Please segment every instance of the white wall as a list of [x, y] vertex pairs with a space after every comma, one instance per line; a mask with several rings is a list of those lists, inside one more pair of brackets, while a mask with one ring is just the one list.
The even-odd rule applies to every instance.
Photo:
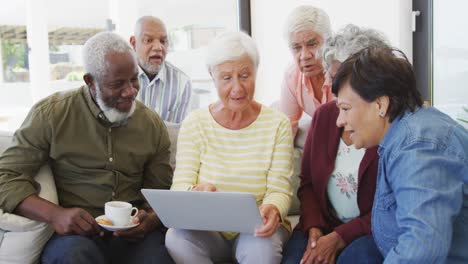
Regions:
[[[90, 27], [92, 28], [105, 26], [105, 19], [107, 16], [107, 11], [108, 5], [107, 1], [101, 0], [82, 0], [78, 1], [60, 0], [35, 0], [47, 10], [47, 22], [49, 26], [84, 27]], [[26, 25], [27, 18], [26, 13], [26, 0], [0, 0], [0, 24], [13, 25]]]
[[165, 0], [138, 0], [139, 2], [140, 15], [152, 15], [160, 17], [165, 22], [167, 27], [177, 27], [195, 24], [198, 25], [204, 25], [224, 27], [229, 26], [227, 27], [236, 30], [237, 14], [237, 0], [179, 0], [175, 1]]
[[263, 0], [251, 0], [252, 24], [252, 35], [256, 41], [260, 52], [261, 60], [257, 80], [256, 98], [262, 103], [269, 104], [279, 99], [280, 88], [284, 70], [292, 62], [292, 58], [283, 35], [284, 21], [291, 10], [297, 6], [307, 4], [322, 8], [328, 13], [334, 31], [349, 23], [377, 29], [384, 33], [393, 45], [403, 50], [410, 59], [412, 55], [412, 35], [410, 22], [412, 5], [410, 0], [301, 0], [283, 0], [279, 1]]

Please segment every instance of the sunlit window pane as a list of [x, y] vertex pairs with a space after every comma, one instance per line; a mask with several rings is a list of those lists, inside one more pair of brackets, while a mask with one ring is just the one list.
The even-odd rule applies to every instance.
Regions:
[[82, 57], [82, 48], [87, 39], [88, 39], [97, 33], [104, 30], [103, 28], [89, 28], [67, 27], [59, 27], [49, 30], [49, 57], [51, 89], [52, 92], [70, 89], [79, 87], [82, 83], [84, 72]]
[[76, 88], [84, 84], [82, 78], [84, 72], [82, 58], [82, 51], [84, 42], [99, 31], [112, 30], [127, 39], [133, 32], [134, 25], [139, 16], [152, 15], [161, 18], [167, 26], [170, 42], [170, 51], [166, 59], [189, 75], [193, 83], [193, 108], [205, 106], [216, 100], [216, 93], [204, 63], [206, 45], [218, 34], [226, 30], [238, 30], [237, 11], [237, 0], [206, 0], [202, 1], [184, 0], [163, 1], [159, 0], [115, 0], [104, 1], [88, 0], [74, 1], [52, 0], [25, 0], [21, 1], [3, 1], [0, 10], [0, 41], [1, 45], [0, 82], [0, 90], [5, 96], [0, 96], [0, 130], [14, 130], [21, 122], [33, 104], [51, 93]]
[[459, 19], [465, 16], [465, 11], [468, 7], [468, 2], [464, 0], [434, 0], [434, 31], [433, 35], [434, 73], [433, 98], [435, 107], [448, 114], [455, 119], [468, 128], [468, 89], [466, 85], [468, 82], [468, 49], [466, 45], [468, 38], [468, 34], [455, 34], [446, 29], [453, 29], [457, 28], [464, 29], [468, 28], [468, 21], [464, 19]]

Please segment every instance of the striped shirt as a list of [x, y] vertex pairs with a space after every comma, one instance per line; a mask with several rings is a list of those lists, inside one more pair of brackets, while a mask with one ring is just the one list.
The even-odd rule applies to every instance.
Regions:
[[181, 123], [185, 117], [189, 108], [191, 93], [191, 83], [189, 77], [179, 69], [168, 62], [164, 61], [159, 72], [151, 82], [143, 70], [139, 67], [139, 74], [140, 90], [137, 96], [137, 99], [143, 102], [148, 107], [156, 111], [164, 121], [175, 123]]
[[[274, 109], [262, 106], [261, 112], [255, 121], [247, 127], [237, 130], [227, 129], [216, 122], [207, 108], [197, 110], [189, 114], [182, 124], [177, 145], [176, 167], [171, 190], [187, 190], [198, 183], [210, 183], [215, 185], [218, 191], [248, 192], [254, 194], [258, 205], [265, 204], [274, 204], [278, 209], [281, 219], [285, 219], [292, 199], [291, 179], [293, 172], [292, 160], [293, 154], [292, 134], [288, 118]], [[226, 238], [231, 239], [235, 234], [222, 233]], [[288, 228], [289, 224], [285, 221], [284, 225]]]

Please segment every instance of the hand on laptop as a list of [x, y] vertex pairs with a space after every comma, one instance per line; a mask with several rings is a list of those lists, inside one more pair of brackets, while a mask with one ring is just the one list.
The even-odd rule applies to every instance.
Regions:
[[195, 185], [192, 189], [192, 191], [202, 191], [213, 192], [217, 191], [216, 186], [210, 183], [203, 183]]
[[255, 232], [255, 236], [260, 237], [269, 237], [274, 234], [279, 227], [280, 223], [280, 218], [278, 209], [274, 205], [270, 204], [265, 204], [260, 206], [259, 211], [260, 209], [260, 214], [262, 218], [263, 224], [264, 225], [259, 228], [257, 228]]

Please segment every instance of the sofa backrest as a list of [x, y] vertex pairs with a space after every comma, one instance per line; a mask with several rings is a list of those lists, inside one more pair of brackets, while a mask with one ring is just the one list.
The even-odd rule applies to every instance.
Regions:
[[0, 131], [0, 154], [3, 153], [4, 150], [10, 146], [12, 139], [13, 132]]
[[165, 124], [167, 128], [171, 144], [170, 151], [171, 151], [170, 158], [170, 164], [173, 169], [175, 169], [175, 164], [176, 158], [175, 160], [176, 154], [177, 142], [179, 130], [180, 128], [180, 124], [173, 123], [169, 122], [165, 122]]

